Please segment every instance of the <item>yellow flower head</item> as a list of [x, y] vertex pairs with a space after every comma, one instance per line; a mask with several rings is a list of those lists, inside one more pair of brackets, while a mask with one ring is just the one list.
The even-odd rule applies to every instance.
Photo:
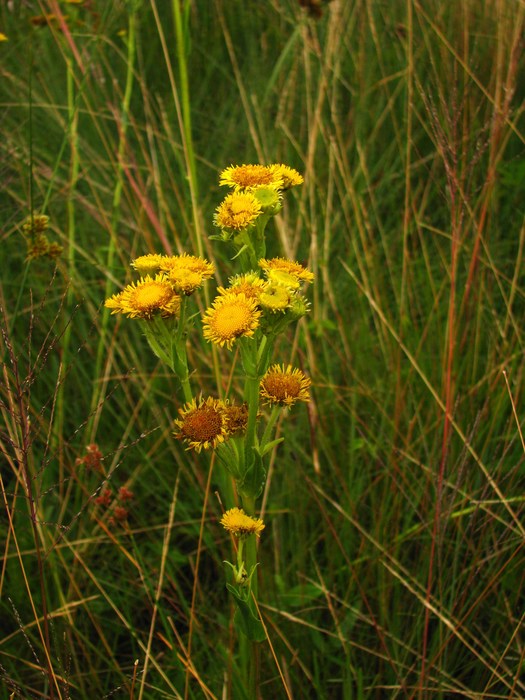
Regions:
[[214, 265], [203, 258], [185, 253], [180, 255], [170, 256], [163, 256], [161, 263], [160, 269], [166, 272], [170, 272], [174, 270], [187, 270], [193, 272], [200, 273], [205, 280], [213, 276], [215, 270]]
[[200, 399], [194, 399], [179, 410], [180, 417], [173, 422], [176, 427], [175, 436], [189, 444], [187, 449], [195, 449], [198, 453], [203, 449], [215, 448], [220, 443], [224, 441], [227, 436], [225, 410], [225, 403], [209, 396], [206, 400]]
[[185, 254], [175, 256], [163, 257], [160, 265], [160, 269], [167, 274], [170, 281], [175, 290], [186, 295], [190, 295], [202, 285], [203, 281], [213, 276], [214, 272], [214, 265], [203, 258], [183, 253]]
[[159, 254], [147, 254], [134, 259], [131, 263], [131, 265], [141, 276], [157, 274], [161, 268], [161, 263], [164, 257]]
[[214, 224], [220, 228], [238, 231], [242, 230], [253, 224], [262, 211], [262, 206], [255, 196], [249, 192], [233, 192], [225, 198], [223, 202], [217, 207], [214, 217]]
[[237, 166], [231, 166], [222, 171], [220, 175], [220, 185], [226, 185], [237, 190], [252, 190], [261, 187], [268, 187], [276, 189], [281, 189], [283, 182], [282, 177], [276, 172], [269, 167], [258, 164], [252, 165], [243, 165]]
[[286, 190], [294, 186], [301, 185], [304, 181], [303, 177], [294, 169], [288, 166], [281, 164], [274, 164], [269, 167], [276, 177], [282, 180], [283, 183], [280, 189], [282, 190]]
[[164, 317], [176, 316], [180, 308], [180, 299], [167, 279], [164, 274], [157, 274], [154, 279], [148, 275], [137, 282], [129, 285], [120, 292], [105, 301], [105, 307], [112, 309], [112, 314], [119, 313], [124, 313], [130, 318], [136, 318], [151, 319], [154, 315], [159, 314]]
[[290, 364], [286, 368], [277, 364], [271, 367], [265, 374], [260, 383], [260, 395], [264, 402], [268, 404], [275, 404], [290, 407], [298, 401], [303, 401], [308, 402], [310, 398], [308, 390], [311, 384], [311, 380], [305, 376], [303, 372], [296, 368], [294, 370]]
[[248, 300], [252, 298], [258, 300], [261, 293], [267, 285], [267, 282], [259, 277], [257, 273], [252, 272], [234, 276], [229, 279], [230, 286], [227, 288], [219, 287], [217, 291], [219, 295], [232, 294], [244, 294]]
[[266, 273], [269, 276], [272, 271], [279, 271], [284, 272], [298, 280], [309, 282], [314, 281], [314, 274], [306, 268], [297, 262], [281, 258], [274, 258], [269, 260], [263, 259], [259, 260], [259, 265]]
[[235, 340], [241, 336], [251, 337], [258, 326], [261, 313], [257, 308], [257, 300], [248, 298], [243, 294], [228, 293], [217, 297], [210, 308], [205, 313], [203, 319], [203, 334], [205, 338], [221, 346], [231, 349]]
[[225, 529], [237, 537], [241, 538], [245, 538], [253, 534], [259, 536], [265, 526], [262, 519], [254, 518], [246, 514], [242, 509], [236, 508], [232, 508], [225, 512], [220, 521]]
[[227, 404], [225, 409], [226, 429], [229, 436], [243, 434], [246, 430], [248, 419], [248, 405], [246, 402], [240, 405], [233, 404]]
[[188, 296], [201, 287], [203, 280], [202, 273], [194, 272], [190, 270], [180, 269], [182, 270], [171, 270], [169, 273], [169, 279], [175, 290]]
[[301, 286], [299, 278], [295, 275], [280, 269], [270, 269], [266, 271], [269, 282], [275, 284], [283, 286], [291, 290], [297, 290]]
[[259, 295], [259, 302], [260, 306], [272, 312], [285, 311], [290, 305], [291, 295], [287, 288], [280, 284], [268, 284], [265, 290]]

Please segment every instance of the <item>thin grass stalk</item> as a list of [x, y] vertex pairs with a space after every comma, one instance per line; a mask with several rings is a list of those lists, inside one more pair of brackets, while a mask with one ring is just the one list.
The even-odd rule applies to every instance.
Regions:
[[[24, 394], [18, 370], [18, 363], [12, 346], [7, 336], [3, 337], [10, 356], [14, 379], [14, 390], [13, 405], [16, 411], [16, 418], [19, 430], [19, 444], [15, 445], [16, 457], [23, 480], [26, 495], [37, 562], [38, 579], [41, 601], [43, 628], [43, 636], [42, 640], [45, 654], [46, 675], [49, 686], [49, 700], [55, 700], [55, 690], [61, 698], [61, 693], [52, 667], [49, 619], [44, 560], [42, 550], [43, 534], [39, 527], [40, 518], [38, 510], [37, 497], [34, 491], [35, 479], [36, 474], [32, 473], [30, 462], [31, 439], [30, 432], [30, 421], [24, 400]], [[6, 387], [10, 394], [10, 388]]]
[[[177, 51], [177, 57], [180, 85], [180, 110], [179, 119], [187, 170], [191, 201], [195, 240], [198, 256], [204, 257], [203, 234], [199, 206], [199, 182], [197, 172], [193, 138], [191, 106], [189, 84], [187, 54], [190, 40], [189, 27], [189, 14], [191, 7], [189, 0], [182, 0], [185, 9], [181, 10], [181, 0], [172, 0], [172, 6], [174, 19]], [[212, 343], [212, 365], [215, 382], [220, 395], [222, 387], [219, 357], [216, 347]], [[206, 306], [210, 305], [209, 285], [205, 283], [203, 289]]]
[[147, 644], [143, 670], [141, 678], [138, 700], [142, 700], [145, 689], [145, 685], [153, 638], [158, 609], [164, 582], [165, 568], [169, 550], [170, 539], [173, 526], [178, 494], [180, 470], [176, 477], [171, 503], [163, 544], [161, 558], [157, 587], [155, 594], [155, 598]]
[[[174, 19], [178, 68], [180, 85], [181, 127], [190, 193], [197, 251], [199, 256], [203, 258], [203, 245], [198, 203], [199, 199], [199, 190], [192, 131], [192, 122], [187, 59], [187, 49], [190, 39], [188, 27], [190, 4], [189, 0], [172, 0], [172, 7]], [[185, 6], [181, 10], [181, 4]]]
[[[458, 183], [459, 174], [456, 168], [455, 151], [453, 161], [447, 169], [450, 196], [451, 218], [451, 242], [450, 285], [447, 330], [447, 344], [446, 351], [444, 415], [441, 457], [437, 477], [435, 506], [430, 549], [426, 593], [426, 602], [430, 603], [434, 583], [434, 568], [437, 544], [437, 540], [441, 538], [440, 531], [441, 526], [442, 498], [445, 472], [452, 429], [452, 412], [455, 390], [453, 371], [455, 357], [456, 335], [456, 317], [457, 271], [460, 246], [460, 228], [462, 217], [462, 209], [458, 201], [459, 188]], [[419, 680], [418, 697], [423, 700], [424, 694], [424, 685], [429, 671], [426, 667], [430, 617], [430, 605], [426, 604], [425, 609], [420, 673]], [[456, 132], [457, 125], [454, 121], [453, 128], [453, 139], [452, 148], [455, 149], [458, 139]]]
[[[74, 195], [79, 173], [80, 165], [78, 143], [78, 111], [75, 98], [75, 85], [73, 65], [72, 61], [67, 58], [67, 94], [69, 137], [71, 152], [69, 187], [69, 195], [67, 201], [67, 226], [68, 240], [67, 257], [68, 283], [64, 307], [67, 317], [71, 314], [74, 302], [75, 258], [76, 232], [75, 202]], [[59, 376], [56, 403], [56, 417], [53, 428], [53, 441], [58, 449], [59, 459], [59, 484], [64, 483], [64, 470], [62, 448], [65, 408], [65, 382], [61, 381]], [[72, 324], [66, 321], [66, 327], [62, 336], [61, 351], [61, 367], [67, 368], [69, 359], [69, 349], [71, 340]]]
[[206, 515], [213, 471], [215, 463], [215, 453], [213, 453], [211, 458], [210, 463], [202, 508], [196, 559], [195, 563], [194, 576], [190, 614], [188, 637], [186, 648], [187, 661], [185, 679], [184, 700], [188, 700], [190, 688], [189, 686], [192, 666], [191, 657], [194, 627], [196, 602], [197, 598], [198, 578], [205, 524]]
[[[32, 94], [33, 72], [33, 35], [31, 32], [29, 43], [29, 57], [28, 61], [29, 65], [28, 74], [28, 177], [29, 205], [32, 227], [34, 226], [34, 189], [33, 166], [33, 98]], [[22, 279], [20, 283], [17, 298], [12, 316], [12, 322], [9, 333], [13, 333], [13, 327], [17, 317], [27, 280], [30, 265], [30, 261], [26, 259]]]
[[[360, 292], [365, 295], [371, 307], [377, 315], [384, 326], [397, 343], [399, 343], [406, 357], [432, 396], [436, 404], [444, 414], [447, 410], [446, 405], [418, 363], [414, 355], [410, 352], [370, 293], [347, 265], [343, 263], [343, 267], [357, 286]], [[488, 468], [474, 448], [468, 437], [457, 422], [452, 414], [448, 413], [451, 425], [487, 481], [490, 486], [509, 515], [521, 536], [525, 538], [525, 529], [517, 513], [512, 509], [509, 501], [504, 495]]]
[[[124, 184], [124, 166], [123, 162], [127, 144], [127, 131], [129, 123], [129, 113], [134, 81], [134, 68], [136, 52], [136, 13], [135, 2], [130, 2], [129, 7], [127, 44], [126, 79], [121, 111], [121, 120], [119, 125], [119, 140], [116, 167], [116, 183], [113, 195], [109, 245], [106, 261], [106, 278], [105, 295], [107, 299], [111, 294], [113, 283], [111, 279], [113, 274], [117, 240], [117, 227], [120, 217], [120, 209], [121, 197]], [[100, 375], [105, 352], [108, 330], [108, 323], [110, 315], [110, 309], [103, 307], [100, 332], [96, 355], [94, 374], [95, 386], [93, 391], [90, 412], [93, 416], [88, 427], [88, 433], [93, 431], [94, 423], [94, 413], [101, 395], [102, 387], [98, 388], [97, 382]]]

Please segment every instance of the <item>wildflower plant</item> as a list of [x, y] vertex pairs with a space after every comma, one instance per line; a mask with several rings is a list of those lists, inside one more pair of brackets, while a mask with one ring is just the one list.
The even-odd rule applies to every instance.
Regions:
[[[205, 259], [187, 254], [170, 256], [157, 254], [141, 255], [130, 266], [140, 277], [104, 302], [112, 313], [121, 313], [141, 323], [153, 352], [171, 368], [180, 381], [183, 397], [173, 424], [173, 433], [186, 449], [198, 452], [214, 450], [221, 468], [235, 484], [235, 492], [222, 495], [228, 507], [220, 523], [233, 536], [236, 552], [236, 563], [226, 563], [232, 577], [227, 586], [237, 606], [237, 626], [251, 641], [263, 641], [265, 633], [257, 608], [257, 540], [266, 525], [256, 514], [256, 502], [263, 490], [267, 475], [266, 462], [271, 452], [284, 438], [275, 438], [274, 429], [279, 415], [301, 401], [308, 401], [310, 381], [302, 371], [287, 364], [272, 364], [277, 338], [309, 311], [304, 292], [315, 276], [298, 261], [266, 257], [265, 231], [268, 221], [282, 209], [285, 192], [304, 181], [299, 173], [285, 165], [232, 165], [221, 172], [220, 183], [232, 189], [215, 211], [214, 223], [218, 230], [211, 238], [232, 247], [234, 268], [227, 287], [218, 287], [216, 297], [200, 318], [197, 309], [191, 309], [192, 297], [214, 274], [214, 266]], [[189, 375], [187, 346], [191, 330], [197, 326], [205, 340], [229, 352], [238, 349], [242, 364], [244, 383], [241, 397], [216, 397], [195, 395]]]

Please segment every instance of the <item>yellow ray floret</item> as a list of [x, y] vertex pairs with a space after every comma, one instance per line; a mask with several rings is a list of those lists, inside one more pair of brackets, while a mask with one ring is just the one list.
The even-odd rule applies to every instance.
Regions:
[[155, 315], [159, 314], [164, 317], [176, 316], [180, 309], [180, 298], [174, 290], [171, 284], [163, 274], [158, 274], [153, 278], [148, 275], [137, 282], [126, 286], [124, 290], [105, 301], [105, 307], [112, 309], [112, 314], [122, 313], [131, 318], [139, 318], [150, 319]]
[[262, 206], [255, 196], [249, 192], [233, 192], [225, 198], [223, 202], [217, 207], [214, 217], [214, 221], [215, 225], [221, 228], [237, 231], [243, 230], [254, 223], [262, 211]]
[[214, 265], [203, 258], [191, 255], [185, 253], [181, 255], [163, 257], [159, 268], [168, 275], [170, 282], [177, 292], [190, 295], [202, 285], [203, 281], [213, 276], [215, 270]]
[[276, 177], [282, 180], [281, 190], [286, 190], [294, 186], [301, 185], [304, 181], [303, 177], [294, 169], [288, 166], [281, 164], [275, 164], [268, 167]]
[[227, 435], [226, 404], [220, 400], [209, 397], [205, 399], [194, 399], [179, 410], [179, 418], [174, 421], [176, 429], [175, 436], [188, 444], [188, 449], [193, 449], [199, 452], [203, 449], [215, 448], [220, 443], [224, 441]]
[[257, 308], [257, 303], [255, 299], [246, 297], [245, 294], [238, 294], [231, 293], [217, 296], [211, 308], [207, 309], [203, 317], [203, 334], [205, 338], [221, 346], [225, 345], [229, 350], [238, 337], [252, 337], [258, 326], [261, 313]]
[[225, 413], [226, 423], [228, 435], [232, 436], [243, 434], [246, 430], [249, 414], [248, 405], [245, 401], [242, 405], [230, 404], [226, 404]]
[[161, 268], [161, 263], [164, 257], [163, 255], [157, 254], [147, 254], [134, 259], [131, 263], [131, 265], [141, 276], [150, 275], [158, 273]]
[[248, 165], [244, 164], [239, 166], [231, 166], [222, 171], [220, 175], [220, 185], [226, 185], [237, 190], [253, 190], [259, 187], [268, 187], [277, 189], [281, 189], [283, 185], [283, 180], [279, 173], [270, 167], [258, 164]]
[[246, 514], [242, 509], [236, 508], [232, 508], [225, 512], [221, 519], [221, 523], [225, 529], [237, 537], [241, 538], [245, 538], [252, 534], [259, 536], [265, 526], [263, 520], [258, 518], [254, 518]]
[[227, 288], [219, 287], [217, 291], [219, 295], [232, 294], [244, 294], [248, 298], [258, 299], [261, 293], [267, 287], [267, 282], [259, 277], [257, 273], [250, 272], [248, 273], [234, 276], [229, 279], [230, 286]]
[[185, 270], [202, 274], [203, 279], [207, 279], [213, 276], [215, 269], [213, 264], [201, 257], [183, 253], [184, 254], [171, 256], [163, 256], [160, 267], [162, 271], [170, 272], [174, 270]]
[[271, 312], [285, 311], [290, 306], [291, 300], [291, 295], [287, 287], [280, 284], [268, 284], [265, 290], [259, 295], [259, 303], [261, 307]]
[[299, 280], [310, 282], [314, 281], [314, 274], [298, 262], [289, 260], [282, 258], [274, 258], [269, 260], [265, 259], [259, 260], [259, 266], [269, 275], [271, 271], [278, 271], [283, 272]]
[[276, 364], [269, 369], [260, 382], [260, 395], [263, 401], [268, 404], [275, 404], [290, 407], [298, 401], [303, 401], [307, 402], [311, 399], [308, 390], [311, 384], [311, 380], [300, 370], [289, 365], [287, 367]]

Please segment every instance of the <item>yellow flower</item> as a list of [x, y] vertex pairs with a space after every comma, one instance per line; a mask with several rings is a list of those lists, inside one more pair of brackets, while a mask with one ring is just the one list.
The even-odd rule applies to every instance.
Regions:
[[280, 285], [292, 290], [297, 290], [300, 286], [300, 281], [298, 277], [283, 270], [277, 269], [270, 269], [266, 271], [269, 282], [275, 284]]
[[8, 37], [4, 33], [0, 32], [0, 42], [7, 41], [8, 41]]
[[182, 270], [182, 269], [202, 274], [203, 279], [207, 279], [213, 276], [215, 270], [214, 265], [203, 258], [184, 253], [180, 255], [170, 256], [163, 256], [161, 263], [161, 270], [168, 272], [175, 270]]
[[314, 274], [306, 268], [297, 262], [281, 258], [274, 258], [270, 260], [263, 259], [259, 260], [259, 266], [269, 275], [271, 271], [275, 270], [285, 272], [299, 280], [310, 282], [314, 281]]
[[262, 211], [261, 204], [254, 195], [249, 192], [233, 192], [225, 198], [223, 202], [217, 207], [214, 217], [214, 221], [215, 225], [221, 228], [239, 231], [244, 229], [253, 224]]
[[268, 284], [265, 290], [259, 295], [259, 304], [264, 308], [272, 312], [284, 311], [286, 309], [290, 306], [291, 296], [286, 287], [280, 284]]
[[209, 397], [205, 400], [201, 399], [194, 399], [179, 410], [180, 417], [173, 422], [178, 430], [174, 433], [176, 437], [188, 443], [188, 449], [194, 449], [199, 452], [203, 449], [215, 448], [220, 443], [224, 441], [227, 436], [225, 411], [226, 405], [220, 400]]
[[226, 427], [228, 435], [236, 435], [243, 434], [246, 430], [248, 419], [248, 404], [245, 402], [239, 406], [240, 405], [231, 404], [227, 404], [225, 410]]
[[234, 276], [229, 279], [230, 286], [227, 288], [219, 287], [217, 291], [219, 295], [232, 294], [244, 294], [248, 299], [252, 298], [258, 300], [261, 293], [267, 285], [267, 282], [259, 277], [257, 273], [252, 272]]
[[131, 266], [142, 276], [156, 274], [161, 268], [161, 263], [164, 257], [159, 254], [146, 254], [135, 259], [131, 262]]
[[112, 314], [119, 313], [124, 313], [130, 318], [137, 318], [150, 319], [158, 313], [164, 317], [174, 316], [178, 314], [180, 307], [180, 299], [167, 279], [164, 274], [159, 274], [152, 278], [148, 275], [137, 282], [129, 285], [121, 292], [113, 296], [105, 301], [105, 307], [112, 309]]
[[160, 268], [167, 273], [170, 281], [173, 286], [177, 291], [186, 295], [190, 295], [202, 285], [203, 281], [213, 276], [214, 272], [214, 265], [203, 258], [184, 253], [176, 256], [164, 257], [161, 262]]
[[181, 270], [171, 270], [169, 273], [169, 279], [175, 290], [188, 296], [201, 287], [203, 280], [202, 274], [188, 270], [183, 269]]
[[281, 164], [273, 164], [275, 165], [268, 166], [275, 176], [282, 180], [283, 183], [280, 189], [282, 190], [286, 190], [294, 186], [301, 185], [304, 181], [303, 177], [294, 169], [288, 166]]
[[308, 390], [311, 384], [311, 380], [305, 376], [303, 372], [296, 368], [294, 370], [290, 364], [286, 368], [277, 364], [271, 367], [265, 374], [260, 383], [260, 395], [264, 402], [270, 404], [275, 404], [290, 407], [298, 401], [303, 401], [308, 402], [310, 398]]
[[220, 175], [220, 185], [226, 185], [235, 188], [235, 190], [252, 190], [262, 186], [265, 187], [272, 187], [279, 190], [283, 185], [282, 177], [276, 172], [269, 167], [258, 164], [252, 165], [242, 165], [238, 166], [231, 166], [222, 171]]
[[236, 294], [230, 293], [216, 297], [212, 306], [205, 313], [203, 319], [203, 334], [205, 338], [221, 346], [231, 349], [235, 340], [242, 336], [251, 337], [258, 326], [261, 313], [257, 308], [257, 300], [248, 298], [243, 294]]
[[236, 508], [232, 508], [225, 512], [220, 521], [225, 529], [237, 537], [241, 538], [245, 538], [253, 534], [259, 536], [265, 526], [262, 519], [254, 518], [246, 514], [242, 509]]

